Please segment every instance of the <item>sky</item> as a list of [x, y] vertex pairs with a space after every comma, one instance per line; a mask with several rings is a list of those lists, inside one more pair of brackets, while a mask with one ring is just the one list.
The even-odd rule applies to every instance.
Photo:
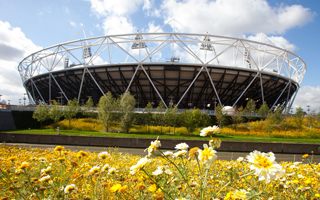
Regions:
[[307, 63], [307, 71], [298, 94], [294, 103], [294, 107], [300, 106], [306, 111], [309, 105], [310, 112], [320, 112], [320, 64], [319, 60], [320, 54], [320, 1], [316, 0], [204, 0], [53, 0], [0, 0], [0, 89], [1, 101], [8, 101], [12, 104], [18, 104], [25, 92], [22, 82], [17, 69], [18, 64], [23, 58], [36, 51], [55, 44], [87, 37], [140, 32], [171, 32], [204, 33], [254, 39], [264, 37], [271, 41], [277, 46], [293, 51], [301, 57]]

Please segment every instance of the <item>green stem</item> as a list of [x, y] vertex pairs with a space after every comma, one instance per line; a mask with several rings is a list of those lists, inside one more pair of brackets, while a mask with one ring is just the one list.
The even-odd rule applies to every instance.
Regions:
[[156, 180], [154, 180], [150, 174], [145, 170], [142, 168], [141, 170], [147, 175], [154, 184], [156, 184], [157, 187], [161, 189], [164, 193], [168, 195], [169, 198], [173, 200], [174, 199], [166, 190], [165, 191], [163, 187], [158, 184]]
[[164, 154], [160, 149], [159, 151], [164, 158], [176, 168], [183, 179], [186, 183], [191, 192], [196, 196], [195, 192], [192, 190], [192, 188], [189, 183], [187, 179], [182, 172], [178, 166], [171, 160], [166, 156]]

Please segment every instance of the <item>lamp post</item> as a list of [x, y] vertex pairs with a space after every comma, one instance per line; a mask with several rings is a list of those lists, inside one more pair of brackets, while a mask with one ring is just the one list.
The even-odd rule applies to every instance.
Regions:
[[62, 105], [62, 98], [63, 100], [62, 92], [61, 91], [57, 93], [61, 94], [57, 97], [58, 99], [58, 104]]
[[22, 94], [24, 95], [23, 99], [23, 103], [25, 107], [26, 96], [26, 93]]

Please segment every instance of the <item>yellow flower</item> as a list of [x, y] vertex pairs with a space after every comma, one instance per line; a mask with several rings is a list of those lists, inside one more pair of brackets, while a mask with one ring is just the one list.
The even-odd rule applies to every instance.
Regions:
[[157, 187], [156, 184], [153, 184], [148, 187], [148, 191], [153, 193], [157, 191]]
[[20, 166], [19, 165], [19, 169], [26, 169], [30, 167], [30, 164], [27, 162], [22, 162]]
[[308, 158], [309, 156], [309, 154], [305, 154], [301, 157], [304, 159]]
[[37, 159], [39, 160], [39, 161], [43, 163], [47, 162], [47, 159], [45, 157], [41, 157]]
[[123, 185], [125, 186], [121, 186], [121, 188], [119, 190], [120, 193], [122, 193], [126, 191], [128, 187], [127, 185]]
[[118, 183], [114, 185], [110, 188], [110, 190], [113, 194], [114, 193], [118, 192], [121, 188], [122, 187], [121, 184]]
[[68, 194], [76, 190], [77, 190], [76, 185], [74, 184], [69, 184], [71, 185], [67, 185], [64, 189], [64, 193]]
[[88, 153], [84, 151], [80, 150], [77, 154], [77, 158], [78, 156], [79, 158], [88, 156]]
[[250, 169], [255, 171], [255, 175], [259, 176], [259, 181], [265, 180], [268, 184], [272, 179], [274, 179], [278, 178], [284, 174], [284, 171], [280, 165], [275, 162], [275, 157], [273, 153], [272, 152], [266, 153], [262, 153], [258, 151], [252, 151], [247, 157], [248, 162], [251, 163], [250, 168]]
[[141, 191], [145, 189], [146, 188], [144, 184], [145, 183], [138, 183], [136, 186], [137, 189]]
[[105, 158], [110, 157], [110, 154], [108, 152], [101, 152], [98, 154], [98, 158], [101, 159], [107, 159]]
[[228, 192], [225, 197], [224, 200], [246, 200], [247, 198], [247, 194], [248, 192], [246, 190], [242, 189], [241, 190], [237, 190]]
[[64, 150], [64, 147], [62, 146], [56, 146], [54, 149], [54, 151], [56, 151], [60, 152]]
[[23, 173], [23, 170], [19, 169], [16, 169], [15, 172], [16, 175], [21, 175], [19, 174]]
[[164, 198], [164, 194], [161, 190], [160, 188], [153, 194], [153, 198], [156, 200], [163, 200]]
[[17, 160], [17, 157], [16, 156], [12, 156], [7, 159], [12, 162], [13, 162]]
[[206, 144], [203, 145], [204, 149], [203, 150], [199, 149], [198, 152], [198, 160], [203, 163], [205, 164], [213, 161], [217, 158], [216, 152], [212, 147], [208, 147], [208, 145]]
[[198, 154], [199, 147], [198, 149], [198, 147], [194, 147], [190, 149], [189, 152], [189, 156], [191, 159], [196, 157]]

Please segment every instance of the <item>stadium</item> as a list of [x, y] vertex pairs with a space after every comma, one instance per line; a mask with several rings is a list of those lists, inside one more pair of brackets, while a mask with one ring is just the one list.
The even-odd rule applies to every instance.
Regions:
[[134, 95], [137, 101], [136, 108], [144, 108], [150, 101], [155, 108], [161, 101], [167, 107], [174, 105], [180, 109], [197, 108], [214, 110], [216, 105], [220, 105], [236, 107], [245, 106], [248, 99], [253, 99], [258, 107], [265, 101], [270, 108], [280, 105], [287, 109], [291, 107], [306, 71], [306, 65], [302, 59], [294, 53], [268, 43], [264, 43], [237, 38], [204, 34], [166, 33], [136, 33], [132, 34], [112, 35], [76, 40], [55, 45], [34, 53], [23, 59], [19, 64], [18, 69], [29, 98], [35, 104], [42, 102], [49, 104], [53, 100], [65, 105], [70, 100], [76, 98], [81, 105], [90, 97], [97, 103], [100, 97], [109, 91], [116, 97], [127, 91]]

